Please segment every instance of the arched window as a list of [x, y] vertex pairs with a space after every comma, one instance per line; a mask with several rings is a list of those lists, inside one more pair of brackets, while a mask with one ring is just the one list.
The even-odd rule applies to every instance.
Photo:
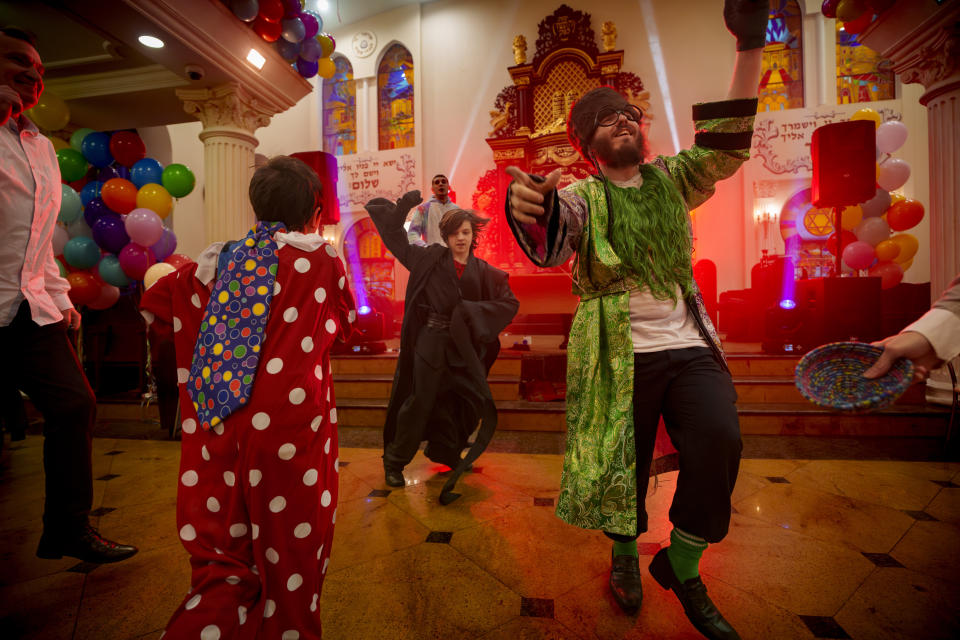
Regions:
[[414, 68], [411, 53], [401, 44], [394, 44], [386, 51], [379, 65], [377, 78], [378, 92], [378, 114], [379, 150], [415, 146], [414, 105]]
[[895, 76], [888, 61], [883, 60], [876, 52], [859, 43], [857, 35], [848, 33], [844, 29], [842, 24], [838, 19], [836, 29], [837, 104], [879, 101], [895, 98]]
[[759, 88], [759, 98], [758, 111], [772, 111], [803, 107], [804, 103], [803, 91], [802, 16], [797, 0], [769, 0], [770, 13], [767, 26], [765, 47], [763, 51], [762, 72]]
[[356, 87], [351, 63], [341, 55], [334, 58], [336, 73], [331, 79], [323, 81], [323, 151], [339, 156], [356, 153], [357, 149], [356, 132]]

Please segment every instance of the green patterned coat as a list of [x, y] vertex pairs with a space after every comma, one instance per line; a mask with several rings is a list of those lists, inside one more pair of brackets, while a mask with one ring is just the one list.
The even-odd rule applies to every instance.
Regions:
[[[545, 206], [550, 213], [543, 225], [518, 225], [508, 213], [508, 221], [522, 249], [535, 264], [546, 267], [562, 264], [575, 252], [573, 292], [581, 297], [570, 332], [567, 379], [567, 443], [557, 515], [571, 525], [628, 535], [637, 534], [636, 457], [632, 416], [633, 358], [629, 305], [629, 292], [642, 286], [616, 255], [607, 238], [608, 215], [602, 180], [592, 177], [559, 190]], [[658, 197], [657, 207], [684, 207], [683, 216], [714, 194], [715, 183], [734, 174], [748, 157], [757, 100], [733, 100], [695, 105], [694, 116], [697, 132], [694, 146], [671, 157], [658, 157], [654, 162], [641, 166], [641, 196]], [[725, 366], [719, 341], [695, 287], [686, 304], [719, 361]]]

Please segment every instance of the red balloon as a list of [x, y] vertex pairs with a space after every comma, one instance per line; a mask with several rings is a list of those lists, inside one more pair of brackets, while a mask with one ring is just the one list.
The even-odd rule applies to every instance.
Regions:
[[847, 33], [854, 34], [858, 34], [860, 33], [869, 26], [873, 18], [873, 11], [868, 10], [855, 20], [844, 23], [844, 29]]
[[911, 199], [905, 199], [894, 204], [887, 210], [887, 221], [891, 229], [897, 231], [903, 231], [911, 228], [918, 224], [922, 219], [924, 215], [924, 207], [919, 201]]
[[[833, 232], [826, 241], [826, 249], [835, 256], [838, 252], [837, 241], [837, 234]], [[843, 229], [842, 232], [842, 245], [845, 247], [853, 242], [857, 241], [857, 238], [855, 234], [849, 230]]]
[[879, 262], [868, 270], [868, 276], [881, 277], [881, 289], [889, 289], [895, 286], [901, 282], [904, 274], [901, 265], [891, 261]]
[[285, 8], [282, 0], [260, 0], [259, 5], [259, 13], [258, 22], [261, 17], [265, 21], [271, 23], [279, 23], [284, 16], [285, 12]]
[[104, 283], [101, 286], [99, 295], [96, 299], [88, 303], [89, 308], [97, 310], [104, 310], [114, 305], [120, 297], [120, 291], [118, 287]]
[[191, 258], [183, 254], [172, 254], [167, 258], [165, 262], [173, 266], [178, 269], [187, 264], [194, 262]]
[[104, 183], [101, 189], [101, 197], [106, 205], [112, 210], [120, 214], [126, 214], [136, 208], [136, 201], [138, 189], [132, 182], [121, 178], [113, 178]]
[[270, 22], [264, 19], [262, 15], [257, 17], [253, 24], [253, 29], [265, 42], [275, 42], [280, 38], [282, 31], [282, 25], [278, 22]]
[[116, 162], [128, 168], [146, 156], [145, 146], [139, 135], [133, 132], [127, 131], [118, 131], [111, 136], [109, 145], [110, 151]]
[[836, 18], [836, 10], [840, 0], [824, 0], [821, 7], [821, 11], [824, 16], [831, 19]]
[[70, 284], [70, 288], [68, 295], [75, 306], [87, 305], [97, 299], [100, 294], [101, 288], [101, 284], [89, 272], [83, 271], [77, 271], [68, 274], [67, 279]]

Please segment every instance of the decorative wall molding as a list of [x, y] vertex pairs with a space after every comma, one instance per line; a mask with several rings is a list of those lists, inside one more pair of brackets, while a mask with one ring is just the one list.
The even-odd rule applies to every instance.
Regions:
[[184, 86], [188, 84], [187, 80], [160, 65], [148, 66], [103, 73], [76, 75], [64, 78], [46, 80], [46, 87], [65, 100], [86, 98]]

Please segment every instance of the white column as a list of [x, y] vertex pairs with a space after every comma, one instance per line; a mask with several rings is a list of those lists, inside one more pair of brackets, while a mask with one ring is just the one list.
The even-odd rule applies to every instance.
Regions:
[[208, 89], [177, 90], [177, 95], [183, 101], [185, 111], [199, 119], [204, 125], [199, 137], [204, 144], [204, 208], [207, 242], [236, 239], [245, 235], [254, 224], [254, 217], [248, 196], [249, 183], [254, 169], [254, 151], [259, 142], [253, 134], [257, 128], [268, 125], [274, 112], [252, 96], [240, 85], [232, 83]]

